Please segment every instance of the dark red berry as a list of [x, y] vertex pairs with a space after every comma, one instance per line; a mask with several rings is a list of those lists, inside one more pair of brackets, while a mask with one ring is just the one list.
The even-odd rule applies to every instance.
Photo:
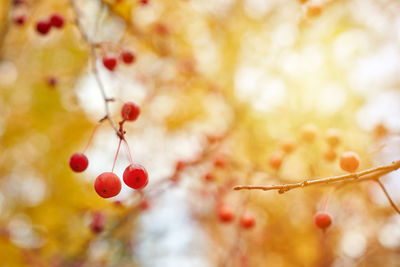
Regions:
[[90, 228], [92, 231], [92, 232], [97, 234], [102, 232], [104, 230], [105, 222], [105, 217], [104, 213], [100, 212], [95, 212], [92, 217], [92, 222], [91, 220]]
[[71, 157], [69, 163], [70, 166], [73, 171], [78, 172], [82, 172], [87, 169], [88, 163], [88, 158], [82, 153], [74, 153]]
[[49, 21], [41, 20], [43, 21], [38, 21], [36, 25], [36, 29], [41, 35], [45, 35], [50, 31], [51, 25]]
[[52, 77], [48, 77], [47, 80], [47, 84], [51, 87], [55, 87], [57, 84], [57, 79], [55, 77], [51, 76]]
[[332, 216], [327, 212], [317, 212], [314, 216], [314, 222], [317, 227], [325, 230], [327, 228], [331, 225], [332, 221]]
[[214, 180], [214, 177], [212, 173], [207, 173], [204, 177], [205, 180], [209, 182]]
[[148, 181], [148, 175], [146, 169], [142, 166], [138, 164], [130, 164], [125, 170], [123, 174], [123, 180], [127, 186], [128, 186], [135, 189], [141, 189], [145, 187], [147, 185]]
[[14, 6], [18, 6], [24, 4], [26, 4], [26, 1], [24, 0], [14, 0], [13, 3]]
[[16, 16], [13, 18], [13, 22], [17, 25], [21, 26], [25, 23], [26, 19], [26, 16], [24, 15], [19, 15], [17, 16]]
[[51, 26], [58, 28], [62, 28], [64, 24], [64, 17], [61, 15], [56, 13], [54, 14], [50, 17], [50, 22]]
[[102, 58], [103, 64], [108, 70], [113, 71], [115, 70], [117, 64], [117, 60], [114, 56], [106, 55]]
[[123, 106], [121, 110], [121, 114], [123, 119], [130, 121], [132, 121], [136, 120], [140, 113], [140, 108], [135, 103], [131, 102], [126, 102]]
[[255, 218], [253, 214], [249, 212], [245, 212], [241, 217], [240, 220], [240, 224], [242, 228], [247, 229], [253, 228], [255, 224]]
[[109, 198], [118, 195], [121, 190], [121, 182], [117, 175], [111, 172], [105, 172], [98, 176], [95, 181], [94, 186], [96, 191], [98, 195], [104, 198]]
[[136, 57], [134, 53], [130, 51], [126, 50], [121, 53], [121, 57], [124, 63], [129, 64], [133, 63], [135, 61]]
[[145, 5], [147, 5], [149, 1], [150, 0], [140, 0], [140, 4]]
[[226, 223], [227, 223], [231, 222], [234, 218], [234, 214], [233, 209], [229, 206], [225, 204], [221, 204], [218, 208], [217, 213], [218, 211], [218, 216], [221, 222]]
[[150, 205], [148, 201], [146, 200], [142, 200], [139, 205], [140, 210], [148, 210], [150, 207]]

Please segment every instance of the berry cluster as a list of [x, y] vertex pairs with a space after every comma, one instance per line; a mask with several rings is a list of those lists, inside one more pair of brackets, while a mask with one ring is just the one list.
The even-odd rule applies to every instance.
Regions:
[[[113, 71], [116, 69], [118, 61], [117, 57], [112, 53], [107, 53], [103, 56], [102, 60], [104, 67], [106, 67], [109, 71]], [[128, 50], [123, 50], [120, 54], [120, 59], [126, 64], [131, 64], [136, 60], [136, 56], [132, 51]]]
[[[127, 145], [124, 135], [123, 124], [127, 121], [132, 121], [136, 120], [140, 113], [139, 107], [134, 102], [126, 102], [121, 109], [122, 120], [120, 123], [120, 128], [118, 134], [120, 140], [114, 162], [113, 168], [111, 172], [105, 172], [101, 174], [95, 179], [94, 188], [98, 195], [104, 198], [109, 198], [118, 195], [121, 190], [121, 183], [120, 179], [113, 171], [118, 154], [121, 142], [122, 140]], [[139, 190], [145, 187], [148, 182], [148, 175], [146, 169], [142, 166], [138, 164], [134, 164], [131, 159], [131, 165], [127, 166], [123, 174], [123, 180], [126, 185], [134, 189]], [[89, 162], [84, 153], [74, 153], [70, 159], [70, 166], [73, 171], [78, 172], [84, 171], [87, 167]]]
[[39, 34], [43, 35], [47, 35], [53, 27], [56, 28], [60, 29], [64, 26], [65, 20], [63, 16], [57, 13], [53, 13], [49, 18], [43, 20], [39, 20], [36, 24], [36, 29]]
[[[233, 221], [234, 221], [235, 216], [234, 211], [232, 207], [226, 204], [219, 204], [217, 208], [217, 214], [220, 221], [220, 222], [225, 223], [229, 223]], [[250, 229], [254, 227], [255, 225], [255, 219], [254, 215], [250, 212], [246, 211], [240, 216], [239, 221], [240, 226], [244, 229]]]

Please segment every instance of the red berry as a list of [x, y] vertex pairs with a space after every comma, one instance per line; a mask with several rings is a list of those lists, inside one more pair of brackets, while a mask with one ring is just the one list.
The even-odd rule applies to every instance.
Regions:
[[204, 177], [205, 180], [209, 182], [213, 181], [214, 179], [214, 177], [212, 173], [207, 173]]
[[22, 25], [25, 23], [26, 19], [25, 15], [20, 15], [16, 16], [13, 18], [13, 22], [17, 25], [21, 26]]
[[145, 5], [147, 5], [149, 1], [150, 0], [140, 0], [140, 4]]
[[127, 64], [130, 64], [134, 62], [136, 58], [135, 54], [133, 52], [126, 50], [122, 52], [121, 55], [123, 62]]
[[108, 70], [113, 71], [115, 70], [117, 64], [117, 60], [114, 56], [106, 55], [102, 58], [103, 64]]
[[240, 219], [240, 223], [241, 227], [245, 229], [249, 229], [253, 227], [254, 227], [255, 223], [255, 218], [253, 214], [249, 212], [245, 212], [241, 217]]
[[121, 114], [123, 119], [130, 121], [132, 121], [136, 120], [140, 113], [140, 108], [135, 103], [131, 102], [126, 102], [123, 106], [121, 110]]
[[144, 210], [148, 210], [150, 207], [150, 205], [148, 201], [146, 200], [142, 200], [139, 204], [139, 209], [143, 211]]
[[90, 229], [95, 233], [97, 234], [102, 232], [104, 230], [105, 222], [105, 217], [104, 213], [100, 212], [95, 212], [93, 215], [92, 220], [90, 225]]
[[101, 174], [96, 178], [94, 185], [95, 189], [95, 190], [100, 197], [107, 198], [113, 197], [117, 195], [118, 195], [121, 190], [121, 184], [120, 180], [117, 175], [111, 172], [106, 172]]
[[342, 154], [340, 158], [340, 167], [344, 170], [348, 172], [352, 172], [356, 171], [359, 166], [360, 161], [359, 157], [356, 153], [351, 151], [347, 151]]
[[138, 164], [130, 164], [125, 170], [123, 174], [123, 180], [127, 186], [128, 186], [135, 189], [141, 189], [145, 187], [147, 185], [148, 181], [148, 175], [146, 169], [142, 166]]
[[73, 171], [78, 172], [82, 172], [87, 169], [88, 164], [88, 160], [86, 156], [82, 153], [74, 153], [71, 157], [69, 163], [70, 166]]
[[226, 223], [227, 223], [231, 222], [234, 218], [234, 214], [233, 209], [229, 206], [225, 204], [223, 204], [219, 206], [217, 212], [218, 212], [218, 216], [221, 222]]
[[53, 76], [47, 78], [47, 82], [49, 86], [54, 87], [57, 85], [57, 79]]
[[219, 156], [218, 154], [214, 160], [214, 165], [215, 167], [224, 168], [227, 164], [227, 157], [225, 155], [221, 154], [219, 154]]
[[332, 221], [332, 216], [327, 212], [317, 212], [314, 216], [314, 222], [317, 227], [322, 229], [326, 229], [327, 228], [331, 225]]
[[36, 30], [42, 35], [46, 35], [49, 31], [51, 27], [51, 25], [49, 21], [38, 21], [36, 25]]
[[50, 17], [50, 22], [51, 26], [58, 28], [62, 28], [64, 24], [64, 17], [61, 15], [56, 13], [54, 14]]

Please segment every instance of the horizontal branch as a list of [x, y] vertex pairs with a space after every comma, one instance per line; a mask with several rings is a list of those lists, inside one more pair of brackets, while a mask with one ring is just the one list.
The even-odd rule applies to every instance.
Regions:
[[354, 173], [342, 175], [323, 178], [313, 179], [308, 179], [295, 183], [290, 183], [286, 184], [265, 186], [245, 185], [239, 185], [232, 188], [235, 190], [245, 190], [243, 189], [252, 190], [261, 190], [265, 191], [272, 190], [278, 190], [279, 193], [284, 193], [292, 189], [298, 188], [302, 188], [308, 186], [326, 184], [330, 184], [342, 182], [351, 182], [369, 180], [376, 179], [386, 174], [396, 170], [400, 168], [400, 161], [396, 161], [391, 164], [370, 169]]

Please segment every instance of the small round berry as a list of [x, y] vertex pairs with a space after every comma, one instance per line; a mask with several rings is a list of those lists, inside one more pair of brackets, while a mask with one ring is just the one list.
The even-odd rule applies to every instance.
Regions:
[[375, 139], [379, 139], [384, 137], [388, 135], [389, 131], [386, 126], [382, 123], [380, 123], [376, 125], [373, 131]]
[[344, 170], [348, 172], [353, 172], [357, 170], [359, 166], [360, 161], [359, 157], [355, 152], [351, 151], [347, 151], [342, 154], [340, 158], [340, 167]]
[[126, 64], [130, 64], [134, 62], [136, 58], [135, 54], [133, 52], [126, 50], [121, 53], [121, 57], [124, 63]]
[[51, 87], [55, 87], [57, 84], [57, 79], [53, 76], [51, 76], [47, 78], [47, 84]]
[[103, 64], [108, 70], [113, 71], [114, 71], [117, 65], [117, 60], [114, 56], [110, 55], [106, 55], [104, 56], [103, 56], [102, 60]]
[[312, 143], [316, 138], [318, 134], [318, 130], [316, 126], [313, 124], [308, 124], [304, 126], [303, 126], [301, 130], [301, 139], [306, 142], [308, 143]]
[[218, 208], [217, 212], [218, 214], [219, 220], [224, 223], [228, 223], [232, 221], [234, 218], [234, 214], [233, 209], [229, 206], [225, 204], [221, 204]]
[[276, 169], [274, 170], [279, 170], [282, 164], [284, 159], [284, 155], [281, 152], [277, 151], [278, 152], [273, 152], [270, 156], [268, 162], [271, 168]]
[[139, 209], [143, 211], [146, 210], [148, 210], [150, 208], [150, 204], [149, 201], [145, 200], [142, 200], [139, 204]]
[[224, 168], [227, 164], [227, 157], [225, 155], [221, 154], [220, 154], [216, 156], [214, 160], [214, 165], [215, 167]]
[[13, 21], [16, 25], [21, 26], [24, 24], [25, 24], [26, 18], [26, 16], [22, 14], [20, 15], [18, 15], [13, 18]]
[[289, 154], [293, 152], [296, 148], [296, 144], [294, 140], [292, 139], [287, 139], [283, 141], [282, 141], [281, 145], [281, 149], [286, 153]]
[[36, 28], [37, 32], [41, 34], [41, 35], [45, 35], [50, 31], [51, 25], [49, 21], [41, 20], [43, 21], [38, 21], [36, 25]]
[[207, 173], [204, 177], [205, 181], [210, 182], [214, 180], [214, 177], [212, 173]]
[[335, 160], [337, 156], [337, 155], [334, 149], [330, 148], [326, 150], [323, 155], [325, 160], [329, 162], [331, 162]]
[[82, 153], [74, 153], [71, 157], [69, 163], [69, 164], [71, 168], [74, 172], [82, 172], [87, 169], [88, 163], [88, 158]]
[[317, 212], [314, 216], [314, 222], [317, 227], [322, 229], [324, 230], [330, 226], [332, 222], [332, 216], [327, 212]]
[[332, 129], [328, 129], [326, 133], [326, 140], [328, 144], [332, 147], [336, 147], [341, 141], [341, 134], [339, 130], [334, 128], [330, 128]]
[[318, 5], [309, 5], [307, 9], [307, 16], [310, 17], [315, 17], [319, 16], [322, 12], [322, 7]]
[[97, 234], [101, 233], [104, 229], [105, 223], [105, 216], [103, 212], [95, 212], [92, 217], [92, 220], [90, 225], [90, 229], [91, 229], [93, 233]]
[[146, 169], [142, 166], [138, 164], [130, 164], [125, 170], [123, 174], [123, 180], [126, 185], [134, 189], [141, 189], [145, 187], [147, 185], [148, 181], [148, 175]]
[[61, 28], [63, 27], [64, 23], [64, 17], [61, 15], [56, 13], [54, 14], [50, 17], [50, 23], [52, 27]]
[[121, 114], [122, 118], [128, 121], [132, 121], [136, 120], [140, 113], [140, 109], [139, 106], [132, 102], [126, 102], [123, 106], [121, 110]]
[[95, 190], [99, 196], [103, 197], [104, 198], [110, 198], [115, 196], [118, 195], [121, 190], [121, 182], [117, 175], [111, 172], [106, 172], [101, 174], [96, 178], [96, 179], [94, 184]]
[[240, 224], [242, 228], [247, 229], [253, 228], [255, 224], [255, 218], [253, 214], [249, 212], [245, 212], [241, 217], [240, 220]]

